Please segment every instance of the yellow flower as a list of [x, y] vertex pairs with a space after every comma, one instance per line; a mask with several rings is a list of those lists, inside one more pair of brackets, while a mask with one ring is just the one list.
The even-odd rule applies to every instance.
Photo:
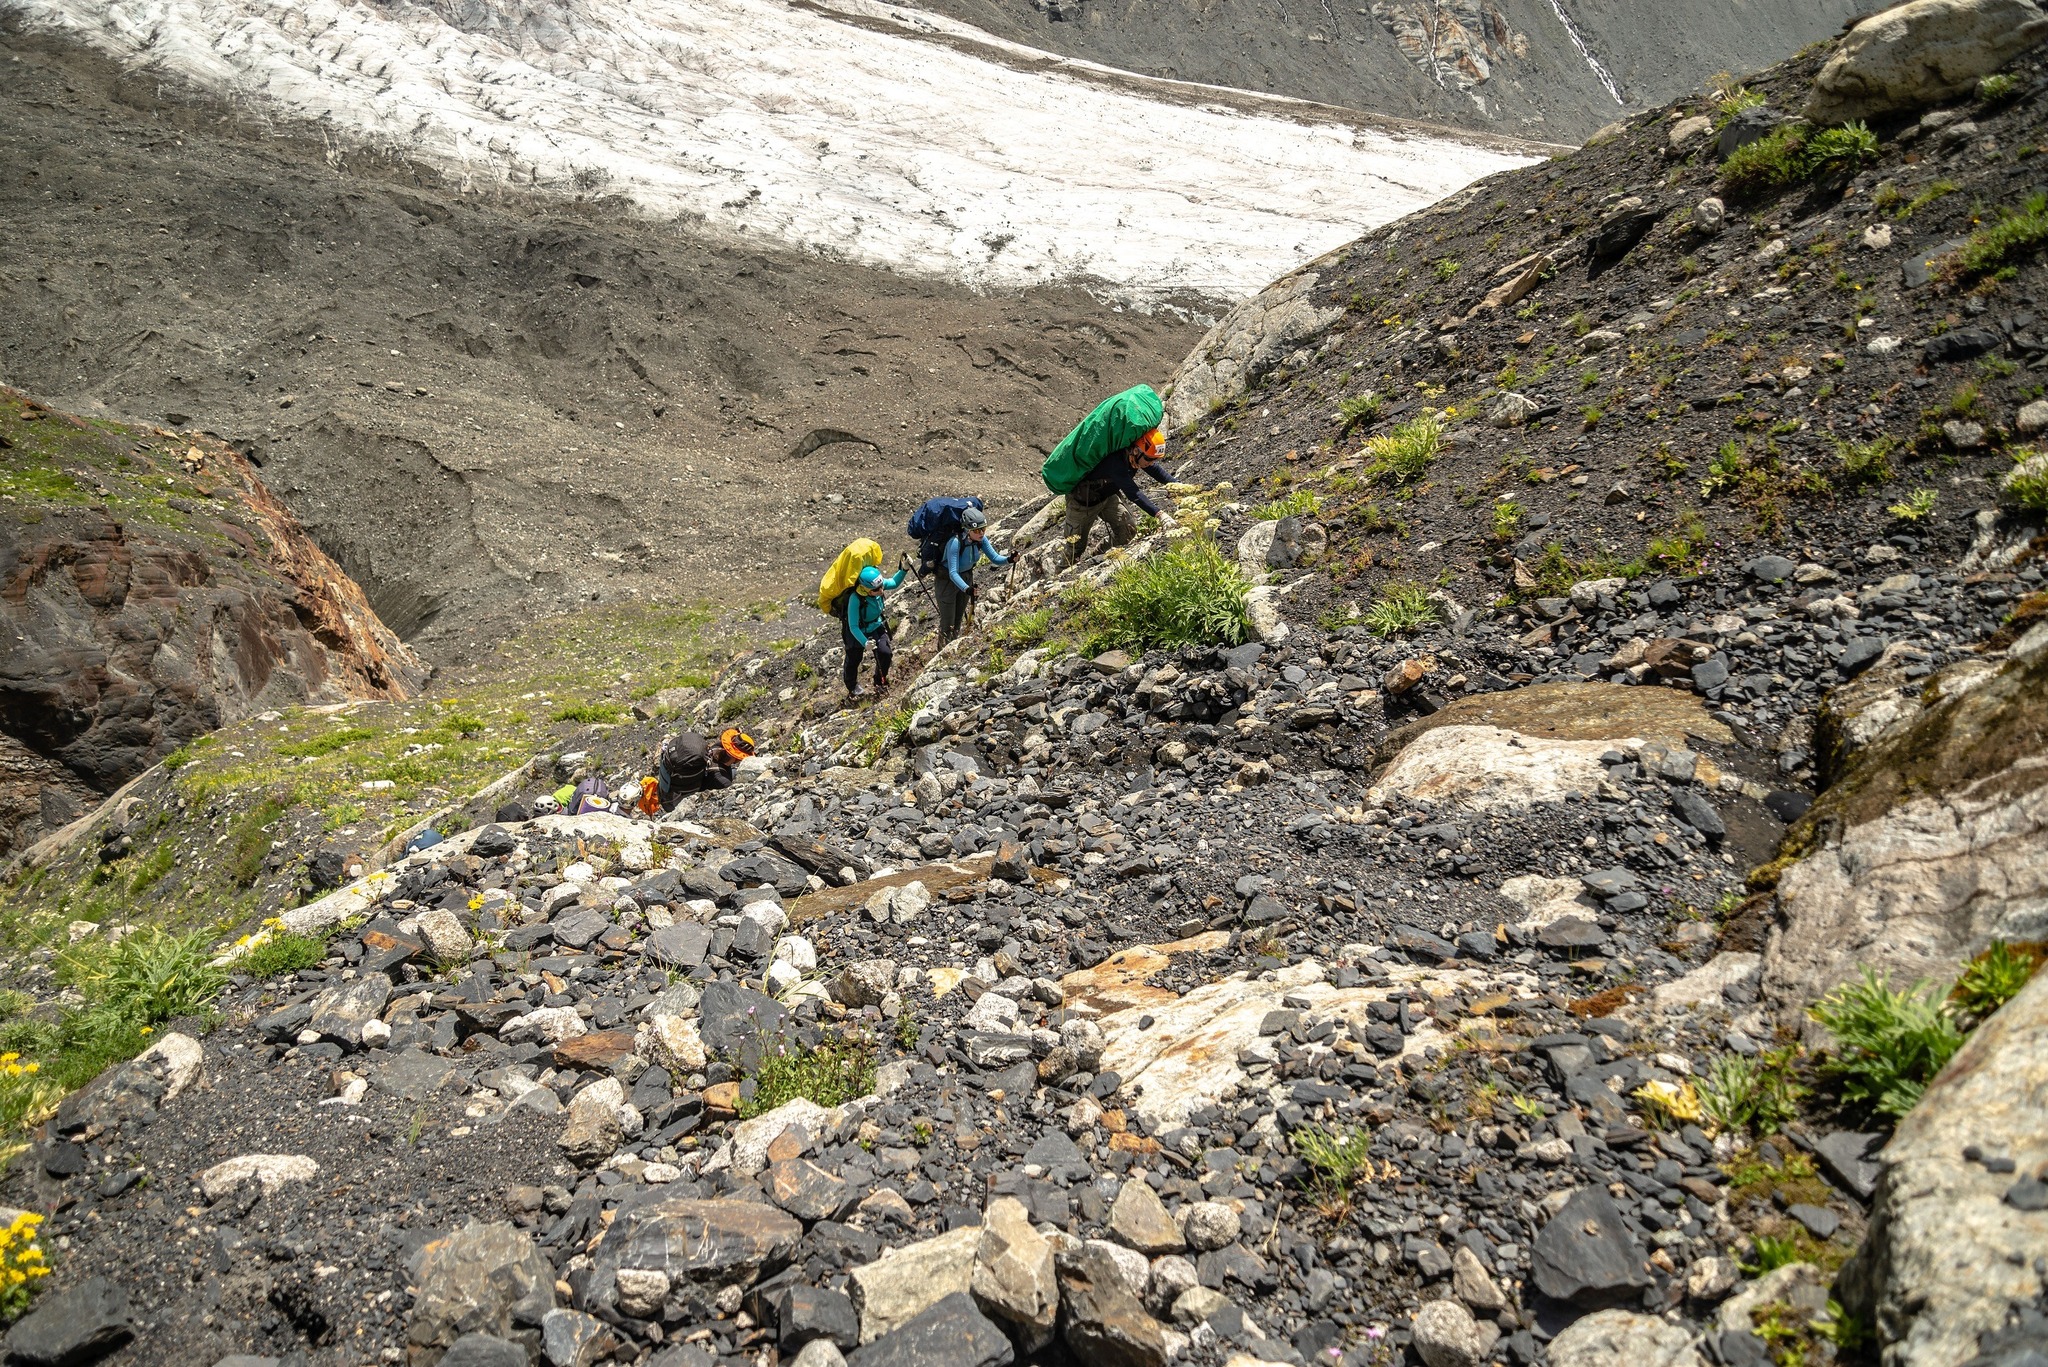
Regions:
[[153, 1027], [145, 1026], [141, 1028], [140, 1033], [145, 1035], [153, 1033]]

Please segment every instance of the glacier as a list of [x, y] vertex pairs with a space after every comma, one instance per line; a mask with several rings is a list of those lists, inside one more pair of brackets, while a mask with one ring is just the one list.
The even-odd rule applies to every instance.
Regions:
[[1008, 44], [960, 25], [866, 0], [3, 0], [0, 7], [265, 118], [315, 122], [338, 146], [357, 141], [430, 165], [463, 190], [622, 197], [635, 212], [683, 222], [697, 232], [996, 289], [1055, 283], [1094, 283], [1134, 302], [1176, 296], [1240, 298], [1304, 261], [1491, 173], [1532, 160], [1533, 148], [1379, 121], [1284, 99], [1137, 77]]

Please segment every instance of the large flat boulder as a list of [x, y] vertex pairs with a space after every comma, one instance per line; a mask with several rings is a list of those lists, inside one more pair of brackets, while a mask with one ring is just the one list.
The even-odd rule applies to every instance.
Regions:
[[[1416, 986], [1431, 994], [1498, 989], [1534, 991], [1534, 978], [1483, 974], [1474, 970], [1397, 967], [1371, 985], [1339, 989], [1327, 983], [1325, 968], [1313, 959], [1256, 979], [1240, 973], [1198, 988], [1170, 1002], [1130, 1008], [1105, 1017], [1099, 1022], [1106, 1041], [1100, 1072], [1116, 1072], [1129, 1106], [1156, 1129], [1183, 1124], [1191, 1110], [1218, 1098], [1245, 1078], [1238, 1056], [1262, 1041], [1261, 1024], [1289, 998], [1306, 1003], [1306, 1015], [1368, 1026], [1370, 1005]], [[1450, 1036], [1427, 1020], [1401, 1041], [1404, 1055], [1449, 1043]]]
[[1904, 729], [1869, 746], [1788, 835], [1788, 849], [1806, 852], [1778, 877], [1779, 912], [1764, 951], [1762, 986], [1766, 1001], [1788, 1027], [1806, 1026], [1805, 1009], [1824, 993], [1872, 968], [1902, 985], [1918, 978], [1946, 980], [1993, 939], [2020, 941], [2048, 938], [2048, 627], [2037, 627], [2015, 644], [1996, 674], [1929, 706]]
[[[1880, 1156], [1883, 1166], [1866, 1239], [1836, 1284], [1841, 1300], [1876, 1326], [1886, 1367], [1953, 1367], [1975, 1356], [1980, 1336], [2004, 1326], [2010, 1314], [2035, 1305], [2044, 1292], [2043, 1268], [2048, 1268], [2048, 1209], [2040, 1175], [2048, 1160], [2048, 1125], [2044, 1125], [2044, 1098], [2048, 1098], [2048, 974], [2040, 974], [2015, 998], [1979, 1026], [1898, 1128]], [[2010, 1159], [2012, 1164], [1971, 1161], [1963, 1155], [1971, 1146], [1986, 1159]]]
[[1980, 78], [1996, 71], [2015, 56], [2048, 39], [2048, 18], [2033, 0], [1913, 0], [1868, 18], [1853, 28], [1819, 72], [1803, 113], [1814, 124], [1833, 124], [1931, 105], [1968, 92]]

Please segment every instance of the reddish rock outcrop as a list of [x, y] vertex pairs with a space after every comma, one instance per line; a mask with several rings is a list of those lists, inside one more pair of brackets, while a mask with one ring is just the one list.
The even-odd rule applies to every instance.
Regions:
[[150, 427], [82, 421], [0, 386], [0, 679], [0, 852], [15, 850], [145, 769], [187, 739], [272, 706], [406, 697], [427, 675], [424, 665], [379, 619], [360, 589], [313, 541], [240, 454], [217, 440]]

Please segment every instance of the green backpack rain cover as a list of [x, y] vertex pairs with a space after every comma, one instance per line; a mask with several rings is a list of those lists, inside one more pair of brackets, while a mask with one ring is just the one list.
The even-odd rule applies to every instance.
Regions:
[[1143, 434], [1159, 426], [1163, 418], [1163, 400], [1149, 385], [1140, 384], [1104, 400], [1051, 451], [1040, 470], [1045, 484], [1054, 494], [1068, 494], [1107, 456], [1130, 445]]

